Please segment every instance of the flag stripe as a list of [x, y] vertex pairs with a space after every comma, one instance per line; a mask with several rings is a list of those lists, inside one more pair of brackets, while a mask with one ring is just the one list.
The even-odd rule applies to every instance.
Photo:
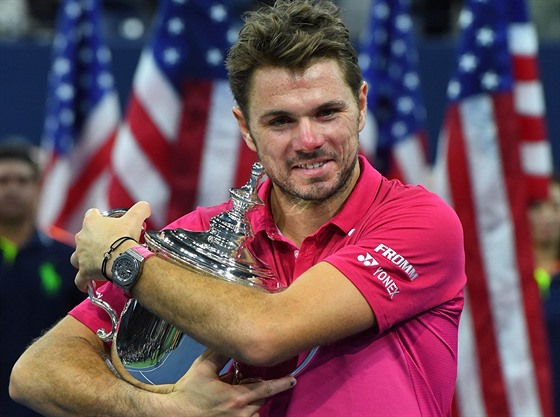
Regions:
[[[201, 172], [196, 200], [196, 204], [202, 206], [210, 206], [229, 199], [228, 189], [234, 186], [236, 174], [239, 149], [242, 144], [240, 139], [236, 140], [231, 139], [239, 136], [239, 128], [234, 116], [224, 117], [230, 114], [235, 103], [231, 95], [227, 80], [214, 82], [209, 114], [208, 127], [206, 131], [206, 137], [201, 165]], [[222, 165], [218, 171], [215, 165], [218, 161]], [[216, 191], [216, 184], [223, 184], [222, 188]]]
[[[475, 338], [477, 357], [471, 362], [459, 362], [459, 376], [469, 372], [461, 369], [479, 363], [478, 373], [482, 379], [475, 382], [481, 386], [483, 391], [484, 404], [476, 404], [474, 398], [457, 398], [462, 406], [488, 409], [488, 415], [495, 415], [509, 409], [507, 403], [504, 392], [504, 382], [502, 376], [500, 363], [497, 353], [497, 342], [492, 324], [492, 312], [489, 297], [479, 240], [474, 198], [472, 192], [472, 182], [467, 159], [468, 157], [463, 128], [464, 123], [457, 106], [452, 106], [447, 113], [445, 131], [447, 153], [445, 154], [447, 171], [441, 173], [448, 176], [450, 197], [448, 201], [456, 210], [461, 220], [465, 233], [466, 273], [469, 278], [468, 285], [466, 292], [469, 298], [476, 301], [476, 308], [471, 311], [475, 334], [485, 334], [485, 338]], [[460, 341], [473, 336], [468, 333], [470, 329], [459, 326]], [[473, 384], [471, 380], [458, 380], [457, 385]], [[465, 417], [471, 416], [465, 410], [461, 410], [461, 415]], [[465, 392], [458, 390], [459, 395]], [[459, 350], [463, 349], [460, 344]]]

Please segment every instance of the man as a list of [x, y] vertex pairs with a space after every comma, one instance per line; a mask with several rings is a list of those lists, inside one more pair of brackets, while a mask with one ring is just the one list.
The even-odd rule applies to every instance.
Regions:
[[39, 167], [36, 157], [38, 152], [28, 141], [8, 138], [0, 141], [0, 282], [2, 290], [0, 292], [0, 344], [2, 352], [0, 359], [0, 398], [2, 413], [8, 416], [29, 417], [39, 415], [9, 399], [8, 391], [9, 376], [14, 363], [31, 342], [65, 315], [70, 308], [85, 298], [75, 287], [73, 281], [75, 270], [67, 260], [75, 249], [71, 246], [54, 239], [47, 233], [38, 229], [35, 222], [36, 207], [39, 190]]
[[[272, 293], [200, 275], [147, 253], [145, 248], [123, 237], [139, 238], [141, 226], [151, 210], [146, 202], [138, 202], [122, 218], [105, 218], [95, 209], [87, 212], [82, 229], [76, 236], [77, 248], [71, 260], [79, 269], [75, 282], [83, 291], [90, 279], [118, 278], [127, 256], [143, 256], [142, 268], [130, 270], [130, 281], [105, 285], [103, 296], [124, 298], [118, 288], [125, 289], [144, 306], [210, 348], [251, 367], [246, 377], [268, 378], [277, 367], [319, 345], [316, 355], [299, 375], [295, 388], [268, 399], [260, 412], [260, 416], [363, 416], [367, 415], [446, 416], [450, 411], [457, 366], [457, 332], [465, 282], [462, 229], [455, 213], [436, 196], [423, 189], [384, 179], [365, 159], [358, 156], [358, 136], [365, 124], [367, 85], [363, 82], [357, 59], [338, 9], [328, 0], [280, 0], [247, 15], [237, 43], [231, 49], [227, 61], [230, 84], [238, 107], [233, 110], [246, 145], [257, 153], [268, 177], [257, 192], [266, 205], [248, 215], [254, 235], [249, 249], [275, 272], [286, 290]], [[41, 383], [24, 379], [32, 369], [50, 360], [54, 343], [46, 340], [45, 345], [24, 355], [13, 374], [15, 384], [24, 387], [20, 398], [30, 402], [53, 401], [46, 390], [34, 390]], [[210, 218], [231, 207], [231, 202], [210, 208], [199, 208], [168, 227], [207, 230]], [[94, 404], [96, 395], [107, 396], [114, 381], [107, 375], [91, 383], [92, 393], [79, 399]], [[97, 328], [88, 318], [90, 308], [83, 305], [73, 311], [74, 320], [67, 325], [86, 333], [81, 322]], [[113, 401], [128, 403], [136, 398], [129, 391], [110, 394]], [[120, 242], [117, 252], [102, 267], [103, 255], [114, 242]], [[89, 378], [99, 375], [98, 367], [87, 371], [74, 362], [74, 369]], [[67, 381], [64, 372], [55, 369], [57, 381]], [[155, 405], [165, 407], [164, 398]], [[67, 346], [63, 338], [58, 345]]]

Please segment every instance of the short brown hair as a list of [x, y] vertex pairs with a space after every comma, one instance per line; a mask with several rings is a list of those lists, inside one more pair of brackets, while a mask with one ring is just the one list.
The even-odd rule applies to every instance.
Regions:
[[329, 0], [277, 0], [273, 6], [266, 5], [255, 11], [249, 11], [244, 14], [244, 25], [239, 34], [239, 38], [229, 51], [226, 62], [230, 87], [237, 104], [247, 119], [248, 115], [249, 95], [253, 75], [256, 69], [266, 67], [278, 67], [296, 70], [305, 69], [320, 59], [330, 58], [337, 61], [348, 85], [354, 92], [358, 101], [359, 89], [363, 80], [356, 51], [351, 43], [349, 32], [342, 21], [338, 7]]

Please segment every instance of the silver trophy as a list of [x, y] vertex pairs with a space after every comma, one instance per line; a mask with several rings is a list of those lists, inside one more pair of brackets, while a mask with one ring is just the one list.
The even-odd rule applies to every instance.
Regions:
[[[253, 236], [247, 214], [263, 204], [257, 196], [257, 186], [264, 173], [261, 163], [254, 163], [249, 181], [243, 187], [230, 189], [230, 198], [234, 208], [211, 218], [209, 231], [197, 232], [180, 229], [172, 229], [160, 231], [147, 231], [144, 235], [148, 248], [160, 257], [179, 264], [184, 267], [216, 278], [273, 292], [283, 289], [273, 272], [252, 253], [249, 246]], [[91, 284], [88, 290], [90, 300], [109, 314], [112, 322], [112, 330], [99, 329], [97, 335], [105, 341], [112, 341], [112, 363], [118, 373], [128, 382], [149, 390], [165, 392], [186, 373], [192, 363], [206, 348], [187, 335], [146, 309], [135, 299], [128, 300], [119, 320], [113, 309], [99, 297]], [[313, 348], [306, 356], [289, 374], [296, 375], [306, 366], [315, 354], [317, 348]], [[233, 359], [231, 365], [234, 371], [234, 382], [238, 383], [245, 379], [237, 362]], [[119, 209], [106, 213], [107, 217], [120, 217], [126, 210]]]

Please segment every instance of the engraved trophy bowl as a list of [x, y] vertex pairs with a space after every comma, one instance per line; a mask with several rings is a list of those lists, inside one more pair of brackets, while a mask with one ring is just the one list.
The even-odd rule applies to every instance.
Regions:
[[[249, 245], [253, 237], [247, 214], [262, 205], [256, 191], [264, 170], [260, 163], [254, 163], [249, 181], [243, 187], [230, 189], [230, 197], [233, 208], [210, 219], [209, 231], [197, 232], [181, 229], [171, 229], [160, 231], [147, 231], [144, 235], [147, 247], [158, 256], [192, 270], [216, 278], [270, 292], [281, 291], [283, 288], [273, 272], [250, 252]], [[97, 333], [104, 341], [112, 341], [111, 361], [122, 378], [139, 387], [153, 391], [166, 392], [184, 375], [198, 356], [204, 351], [205, 347], [172, 325], [150, 312], [135, 299], [128, 300], [118, 320], [113, 309], [95, 293], [95, 289], [90, 286], [88, 290], [91, 301], [109, 314], [112, 322], [112, 330], [99, 329]], [[295, 376], [308, 364], [315, 354], [317, 346], [305, 354], [301, 363], [295, 364], [288, 373]], [[241, 373], [239, 364], [233, 359], [234, 383], [245, 382], [246, 378]], [[119, 209], [105, 214], [114, 217], [121, 216], [125, 210]], [[258, 375], [249, 375], [253, 379], [260, 379]]]

